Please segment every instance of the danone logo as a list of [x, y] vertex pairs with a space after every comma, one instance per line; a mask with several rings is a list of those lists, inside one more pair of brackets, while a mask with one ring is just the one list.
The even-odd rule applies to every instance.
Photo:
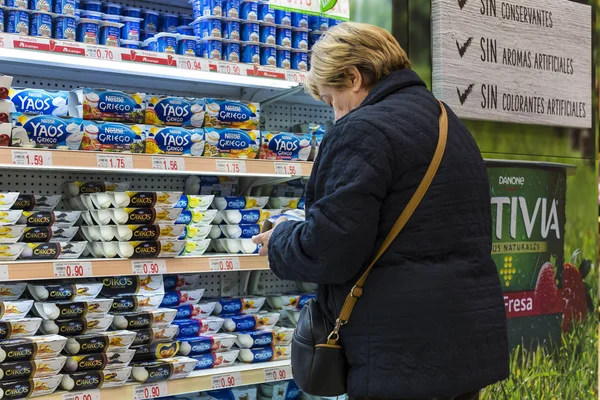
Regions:
[[519, 189], [517, 188], [524, 186], [525, 184], [525, 178], [521, 176], [522, 177], [514, 176], [499, 176], [499, 184], [505, 186], [505, 189], [509, 191], [515, 191]]

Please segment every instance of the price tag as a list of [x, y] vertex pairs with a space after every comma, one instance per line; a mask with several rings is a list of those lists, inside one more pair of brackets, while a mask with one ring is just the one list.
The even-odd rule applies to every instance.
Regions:
[[305, 83], [306, 77], [306, 76], [303, 72], [292, 70], [287, 70], [286, 73], [286, 78], [284, 78], [288, 81], [295, 82], [301, 84]]
[[14, 48], [12, 35], [6, 35], [0, 34], [0, 48]]
[[205, 59], [191, 58], [181, 57], [177, 59], [177, 66], [179, 69], [183, 69], [197, 71], [208, 71], [209, 69], [208, 63], [203, 60]]
[[132, 270], [133, 274], [140, 275], [167, 274], [167, 266], [165, 260], [136, 260], [131, 262], [132, 264]]
[[217, 64], [217, 69], [219, 73], [233, 75], [247, 75], [246, 70], [241, 68], [240, 65], [231, 63], [219, 62]]
[[292, 371], [290, 365], [285, 367], [273, 368], [268, 368], [264, 370], [264, 381], [267, 382], [280, 381], [292, 379]]
[[238, 257], [225, 257], [223, 258], [210, 258], [209, 261], [210, 271], [233, 271], [241, 269], [240, 262]]
[[242, 173], [246, 173], [246, 166], [245, 161], [237, 160], [216, 160], [216, 171], [222, 173], [238, 174]]
[[45, 166], [52, 166], [52, 156], [51, 152], [43, 151], [21, 150], [12, 150], [12, 163], [18, 165]]
[[71, 262], [54, 262], [54, 277], [66, 277], [70, 278], [83, 277], [89, 277], [93, 276], [92, 269], [92, 262], [74, 260]]
[[115, 55], [114, 50], [109, 47], [91, 46], [88, 45], [86, 48], [86, 57], [95, 59], [104, 60], [114, 60], [119, 58]]
[[167, 382], [155, 382], [157, 383], [142, 385], [138, 385], [133, 388], [134, 400], [143, 400], [156, 398], [161, 397], [168, 396], [168, 387]]
[[83, 392], [68, 393], [64, 393], [61, 398], [64, 400], [99, 400], [101, 399], [100, 395], [100, 391], [96, 389], [97, 390], [91, 390]]
[[133, 163], [132, 156], [128, 155], [121, 155], [97, 154], [97, 167], [105, 169], [133, 169]]
[[240, 371], [235, 373], [225, 374], [219, 375], [215, 375], [211, 377], [212, 389], [218, 389], [229, 388], [242, 385], [242, 379]]
[[0, 265], [0, 281], [8, 281], [9, 279], [9, 272], [8, 265]]
[[275, 174], [292, 175], [302, 175], [302, 165], [298, 163], [290, 163], [276, 162], [277, 163], [274, 163]]
[[184, 158], [180, 157], [158, 157], [154, 156], [152, 159], [152, 169], [175, 171], [185, 171], [185, 162]]

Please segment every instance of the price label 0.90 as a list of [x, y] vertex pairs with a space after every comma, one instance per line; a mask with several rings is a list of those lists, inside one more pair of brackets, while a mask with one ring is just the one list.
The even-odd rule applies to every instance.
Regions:
[[99, 400], [101, 399], [99, 390], [91, 390], [83, 392], [65, 393], [62, 395], [62, 399], [65, 400]]
[[275, 174], [290, 175], [302, 175], [302, 165], [298, 163], [294, 163], [276, 162], [277, 163], [274, 163]]
[[97, 154], [97, 167], [104, 169], [133, 169], [133, 161], [131, 156], [127, 155], [115, 155], [101, 154]]
[[185, 171], [185, 162], [184, 158], [180, 157], [158, 157], [154, 156], [156, 157], [152, 157], [152, 169], [175, 171]]
[[237, 372], [235, 373], [225, 374], [219, 375], [215, 375], [211, 377], [212, 389], [221, 389], [234, 387], [242, 385], [242, 380], [241, 373]]
[[245, 161], [235, 160], [216, 160], [216, 172], [223, 173], [238, 174], [242, 173], [246, 173], [246, 166]]
[[269, 368], [265, 369], [264, 374], [264, 381], [267, 382], [280, 381], [292, 379], [292, 371], [290, 365], [285, 367], [273, 368]]
[[219, 258], [210, 258], [209, 261], [210, 271], [235, 271], [241, 269], [240, 262], [238, 257], [221, 257]]
[[72, 262], [54, 262], [54, 277], [67, 278], [89, 277], [93, 276], [92, 267], [92, 263], [90, 262], [73, 260]]
[[136, 386], [133, 388], [134, 400], [141, 400], [152, 399], [161, 397], [168, 396], [168, 389], [167, 382], [155, 382], [157, 383]]
[[140, 275], [167, 274], [167, 266], [165, 260], [136, 260], [132, 262], [132, 270], [133, 274]]
[[12, 150], [12, 163], [18, 165], [43, 166], [52, 166], [52, 153], [45, 151], [19, 150]]

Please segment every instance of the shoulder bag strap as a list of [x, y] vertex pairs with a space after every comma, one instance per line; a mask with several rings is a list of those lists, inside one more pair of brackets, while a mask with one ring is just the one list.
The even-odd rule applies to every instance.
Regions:
[[448, 129], [448, 122], [446, 110], [442, 102], [439, 102], [441, 110], [441, 114], [439, 118], [439, 136], [437, 146], [432, 160], [421, 182], [405, 208], [395, 223], [372, 262], [358, 280], [347, 297], [335, 325], [334, 329], [328, 337], [328, 345], [335, 345], [339, 339], [339, 330], [341, 326], [347, 323], [354, 307], [357, 301], [362, 295], [364, 283], [375, 264], [391, 244], [404, 227], [420, 203], [431, 184], [436, 174], [444, 154], [446, 146]]

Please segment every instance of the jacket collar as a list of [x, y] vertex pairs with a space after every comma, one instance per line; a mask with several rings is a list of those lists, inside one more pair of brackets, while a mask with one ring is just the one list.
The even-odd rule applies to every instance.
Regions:
[[365, 106], [375, 104], [381, 101], [388, 96], [410, 86], [426, 86], [422, 79], [411, 69], [404, 69], [402, 70], [394, 71], [379, 81], [371, 90], [369, 94], [361, 104], [359, 108]]

